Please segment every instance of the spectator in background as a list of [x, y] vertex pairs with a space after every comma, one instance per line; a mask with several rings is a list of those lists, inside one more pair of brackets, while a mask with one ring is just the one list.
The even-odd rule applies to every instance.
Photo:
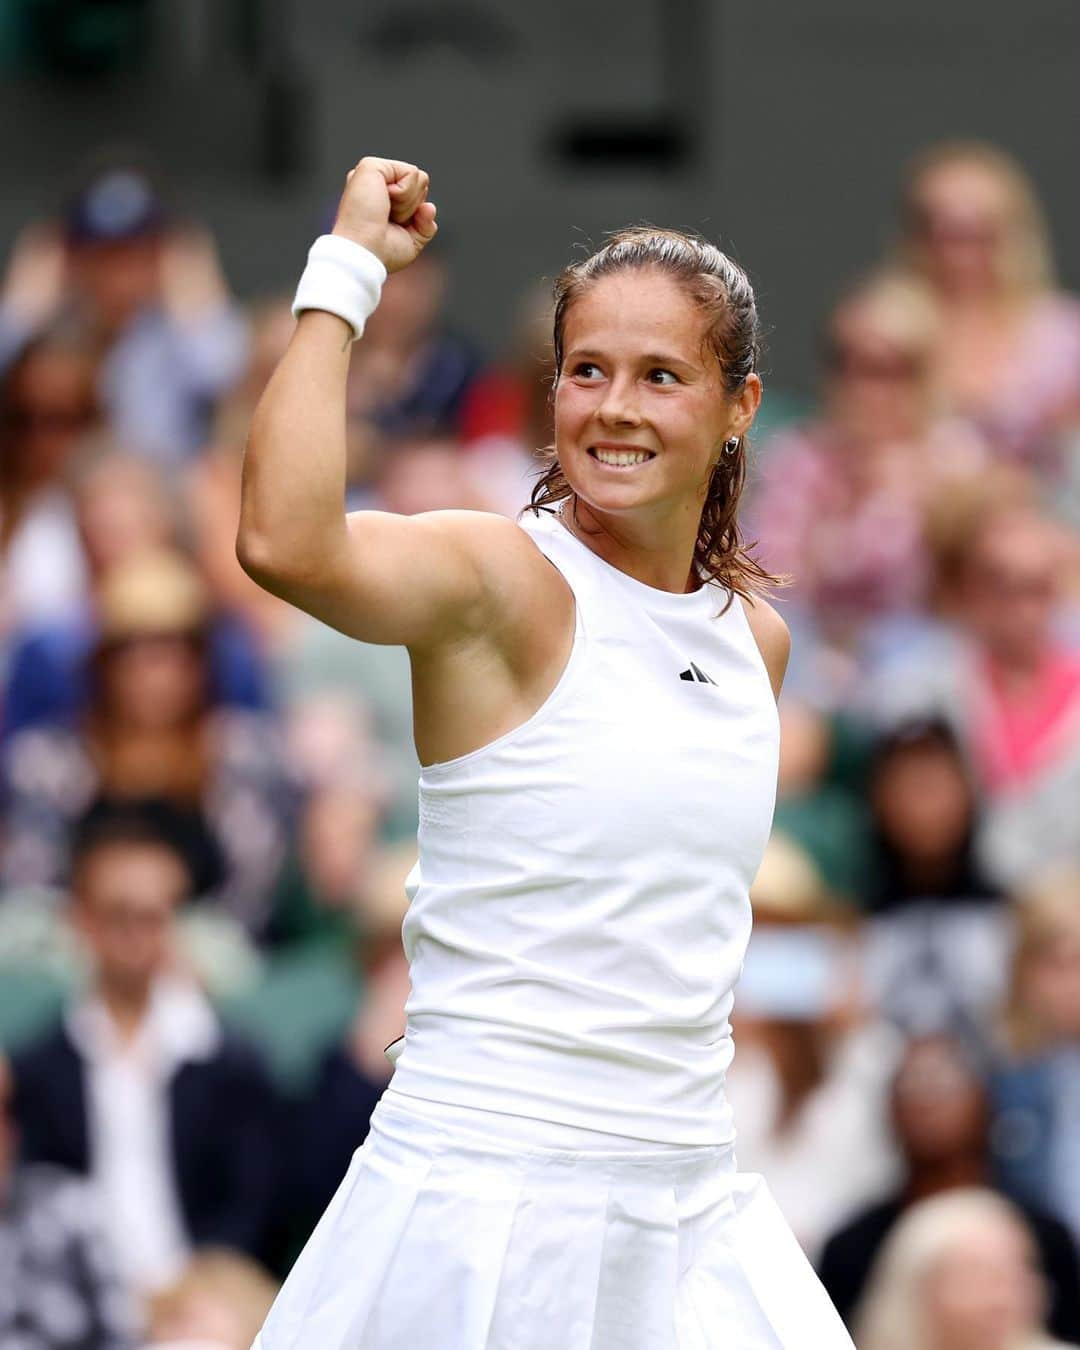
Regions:
[[163, 1350], [248, 1350], [266, 1317], [278, 1287], [260, 1265], [229, 1249], [207, 1248], [195, 1254], [177, 1281], [150, 1299], [148, 1346]]
[[9, 1350], [37, 1347], [47, 1350], [130, 1350], [135, 1343], [136, 1309], [123, 1288], [102, 1231], [99, 1198], [83, 1180], [59, 1168], [16, 1161], [17, 1131], [10, 1113], [11, 1084], [8, 1064], [0, 1057], [0, 1272], [0, 1347]]
[[898, 1040], [892, 1030], [863, 1016], [858, 989], [857, 953], [847, 916], [830, 902], [815, 868], [803, 851], [774, 831], [751, 893], [756, 923], [737, 990], [733, 1020], [738, 1051], [728, 1073], [728, 1091], [740, 1122], [736, 1146], [740, 1169], [762, 1173], [805, 1252], [813, 1261], [827, 1235], [848, 1213], [893, 1183], [897, 1165], [885, 1125], [885, 1096]]
[[256, 405], [266, 384], [285, 351], [295, 327], [290, 298], [272, 298], [253, 306], [250, 315], [252, 334], [251, 355], [246, 374], [221, 403], [205, 450], [185, 466], [182, 482], [183, 498], [190, 522], [194, 552], [204, 574], [220, 604], [244, 619], [265, 650], [273, 651], [290, 641], [298, 612], [254, 583], [243, 571], [236, 558], [236, 536], [240, 510], [241, 459]]
[[384, 442], [380, 455], [372, 506], [378, 509], [409, 515], [435, 510], [462, 509], [492, 511], [497, 508], [486, 494], [482, 482], [478, 480], [473, 462], [463, 452], [460, 443], [452, 437], [432, 435]]
[[1062, 579], [1066, 557], [1058, 527], [1032, 508], [993, 494], [981, 499], [965, 517], [954, 539], [946, 608], [957, 620], [953, 632], [939, 649], [897, 661], [883, 669], [870, 687], [868, 701], [874, 716], [888, 725], [909, 715], [942, 715], [956, 728], [984, 803], [976, 844], [980, 860], [992, 879], [1006, 889], [1016, 889], [1041, 868], [1056, 862], [1080, 860], [1080, 814], [1066, 805], [1080, 800], [1080, 652], [1064, 637]]
[[126, 446], [163, 463], [178, 464], [206, 443], [211, 406], [242, 374], [247, 354], [247, 328], [230, 299], [210, 234], [199, 226], [170, 222], [163, 200], [149, 174], [136, 164], [112, 163], [92, 169], [69, 201], [60, 227], [32, 226], [17, 240], [0, 300], [0, 365], [43, 323], [62, 312], [80, 324], [98, 355], [97, 388], [112, 433]]
[[1009, 912], [999, 889], [984, 876], [973, 852], [978, 808], [969, 769], [950, 725], [940, 718], [903, 723], [879, 740], [872, 752], [868, 778], [873, 847], [864, 903], [872, 913], [865, 930], [867, 991], [876, 1008], [910, 1030], [964, 1024], [973, 1034], [986, 1036], [1002, 1002], [1011, 937]]
[[285, 946], [313, 943], [348, 944], [353, 940], [368, 902], [375, 868], [380, 821], [389, 788], [380, 747], [375, 740], [370, 716], [362, 706], [341, 696], [326, 694], [290, 708], [286, 730], [286, 749], [291, 771], [303, 786], [303, 799], [293, 846], [280, 876], [266, 938], [270, 945]]
[[346, 1173], [351, 1157], [367, 1135], [371, 1113], [391, 1078], [392, 1066], [384, 1051], [403, 1035], [409, 986], [408, 965], [401, 942], [401, 926], [406, 907], [405, 878], [417, 856], [414, 842], [384, 851], [371, 868], [360, 908], [355, 952], [364, 969], [364, 995], [345, 1038], [323, 1057], [297, 1120], [298, 1135], [295, 1210], [299, 1242], [304, 1242]]
[[158, 554], [129, 560], [103, 580], [99, 593], [99, 633], [93, 661], [90, 703], [78, 728], [35, 726], [11, 738], [3, 760], [6, 797], [6, 836], [0, 862], [4, 885], [55, 884], [66, 875], [68, 834], [76, 819], [97, 804], [143, 802], [168, 820], [188, 861], [197, 894], [210, 897], [252, 935], [262, 934], [293, 816], [295, 795], [284, 765], [276, 722], [265, 714], [211, 704], [207, 639], [208, 597], [198, 576], [178, 555]]
[[[985, 1087], [979, 1072], [962, 1043], [947, 1034], [916, 1038], [909, 1044], [892, 1084], [891, 1105], [893, 1127], [905, 1161], [906, 1175], [897, 1191], [858, 1213], [828, 1239], [819, 1264], [819, 1274], [843, 1319], [853, 1326], [856, 1309], [877, 1256], [904, 1215], [931, 1196], [993, 1185], [988, 1139], [989, 1110]], [[1024, 1216], [1036, 1246], [1049, 1289], [1049, 1323], [1056, 1333], [1070, 1342], [1080, 1337], [1080, 1274], [1076, 1251], [1066, 1226], [1039, 1209], [1024, 1206]], [[868, 1291], [865, 1306], [873, 1309], [876, 1300]], [[983, 1341], [970, 1341], [972, 1350], [983, 1350]], [[860, 1350], [866, 1350], [871, 1342], [856, 1338]], [[909, 1350], [912, 1343], [900, 1341], [897, 1346]]]
[[[56, 616], [37, 612], [13, 636], [0, 739], [6, 740], [25, 727], [54, 723], [76, 726], [90, 701], [92, 653], [97, 640], [97, 591], [111, 571], [149, 554], [178, 547], [182, 524], [161, 471], [150, 462], [104, 447], [80, 465], [72, 478], [76, 516], [91, 590]], [[241, 618], [217, 602], [209, 617], [208, 650], [212, 702], [262, 710], [268, 706], [267, 676], [249, 628]]]
[[480, 372], [480, 363], [469, 345], [444, 329], [441, 316], [447, 280], [440, 245], [417, 258], [417, 267], [394, 272], [386, 281], [378, 310], [367, 322], [363, 337], [353, 349], [348, 380], [349, 479], [357, 505], [363, 504], [363, 491], [371, 477], [381, 441], [460, 435], [463, 410], [471, 384]]
[[996, 1163], [1005, 1188], [1016, 1200], [1048, 1209], [1069, 1225], [1080, 1243], [1080, 868], [1051, 874], [1022, 892], [1016, 905], [1018, 936], [1012, 970], [1012, 984], [1005, 1020], [1005, 1054], [991, 1081], [995, 1116], [992, 1141]]
[[793, 575], [792, 601], [825, 641], [846, 651], [857, 651], [864, 629], [876, 621], [910, 615], [926, 601], [930, 567], [922, 529], [925, 504], [951, 480], [978, 470], [984, 447], [963, 425], [940, 417], [936, 386], [937, 311], [927, 290], [914, 282], [883, 274], [862, 283], [841, 300], [829, 320], [824, 348], [826, 378], [821, 416], [815, 422], [783, 431], [762, 454], [761, 479], [752, 508], [752, 530], [762, 562], [769, 570]]
[[553, 389], [554, 385], [553, 308], [549, 285], [533, 285], [521, 299], [506, 362], [482, 372], [471, 385], [463, 407], [461, 432], [474, 480], [482, 483], [500, 511], [515, 517], [530, 493], [533, 480], [542, 465], [538, 452], [553, 444]]
[[1052, 480], [1061, 474], [1059, 433], [1063, 417], [1080, 404], [1080, 303], [1056, 290], [1048, 230], [1032, 182], [1023, 168], [1003, 150], [980, 142], [950, 141], [929, 148], [913, 161], [904, 178], [899, 253], [904, 266], [933, 286], [942, 316], [935, 362], [950, 411], [972, 420], [1002, 455], [1028, 462]]
[[857, 1320], [855, 1338], [860, 1350], [1067, 1350], [1063, 1342], [1051, 1339], [1043, 1329], [1043, 1290], [1031, 1241], [1020, 1216], [1001, 1197], [975, 1189], [967, 1189], [921, 1202], [898, 1225], [882, 1254]]
[[94, 362], [86, 346], [68, 331], [56, 329], [27, 342], [0, 377], [0, 641], [21, 625], [53, 619], [83, 598], [86, 582], [85, 567], [66, 481], [80, 442], [94, 427], [100, 417], [94, 391]]
[[204, 994], [174, 962], [174, 916], [191, 888], [183, 859], [146, 820], [131, 813], [101, 820], [77, 841], [73, 873], [73, 919], [86, 945], [92, 971], [89, 992], [69, 1009], [60, 1025], [14, 1057], [15, 1109], [26, 1160], [52, 1163], [93, 1178], [101, 1193], [112, 1247], [131, 1286], [143, 1293], [164, 1287], [181, 1273], [193, 1248], [214, 1243], [258, 1255], [267, 1230], [275, 1182], [273, 1167], [276, 1109], [267, 1078], [253, 1050], [222, 1027]]

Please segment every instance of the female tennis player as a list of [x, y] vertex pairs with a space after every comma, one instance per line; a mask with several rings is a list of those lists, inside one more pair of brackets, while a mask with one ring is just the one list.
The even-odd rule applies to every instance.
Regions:
[[350, 344], [375, 306], [387, 272], [408, 266], [437, 231], [425, 173], [408, 163], [365, 157], [348, 176], [332, 235], [316, 240], [296, 295], [297, 332], [257, 407], [246, 455], [238, 554], [261, 585], [357, 639], [409, 648], [421, 769], [419, 855], [402, 935], [413, 979], [394, 1074], [341, 1186], [285, 1283], [255, 1345], [269, 1350], [852, 1350], [843, 1326], [759, 1177], [737, 1173], [724, 1078], [733, 1053], [729, 1016], [751, 924], [748, 892], [770, 829], [777, 773], [779, 688], [789, 651], [785, 624], [755, 591], [767, 578], [742, 549], [734, 516], [745, 473], [744, 438], [760, 401], [755, 302], [746, 275], [714, 246], [674, 231], [626, 230], [556, 282], [555, 455], [521, 520], [454, 510], [410, 517], [344, 509], [346, 377]]

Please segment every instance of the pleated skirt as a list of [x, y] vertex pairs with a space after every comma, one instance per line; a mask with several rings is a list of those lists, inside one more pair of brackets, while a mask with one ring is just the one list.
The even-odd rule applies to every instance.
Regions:
[[760, 1176], [738, 1173], [731, 1147], [546, 1148], [500, 1139], [497, 1113], [470, 1111], [468, 1127], [434, 1120], [399, 1094], [387, 1093], [373, 1114], [369, 1135], [278, 1295], [252, 1350], [854, 1350], [850, 1337]]

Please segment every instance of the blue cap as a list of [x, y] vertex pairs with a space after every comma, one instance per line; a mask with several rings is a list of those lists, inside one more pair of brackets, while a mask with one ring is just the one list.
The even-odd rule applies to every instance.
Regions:
[[164, 207], [149, 178], [139, 170], [128, 168], [115, 168], [95, 176], [71, 200], [67, 213], [66, 230], [68, 240], [73, 243], [121, 242], [147, 236], [158, 231], [164, 223]]

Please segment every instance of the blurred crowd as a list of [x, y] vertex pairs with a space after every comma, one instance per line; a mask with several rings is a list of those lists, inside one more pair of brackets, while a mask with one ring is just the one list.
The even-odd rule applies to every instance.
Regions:
[[[30, 223], [9, 248], [0, 306], [0, 1350], [128, 1350], [147, 1345], [247, 1350], [275, 1289], [343, 1174], [391, 1071], [382, 1050], [402, 1033], [408, 981], [400, 940], [405, 878], [415, 858], [416, 775], [406, 654], [352, 642], [258, 590], [235, 562], [240, 457], [253, 406], [292, 333], [290, 268], [277, 294], [243, 306], [230, 293], [210, 232], [179, 212], [152, 168], [127, 160], [93, 163], [54, 215]], [[902, 177], [893, 242], [877, 268], [837, 297], [821, 332], [819, 396], [804, 407], [790, 390], [759, 440], [742, 524], [764, 566], [790, 577], [778, 600], [796, 641], [781, 712], [784, 734], [776, 828], [754, 890], [755, 930], [738, 994], [733, 1096], [741, 1168], [763, 1173], [863, 1350], [1036, 1350], [1080, 1342], [1080, 304], [1057, 287], [1044, 212], [1024, 168], [992, 145], [953, 142], [928, 148]], [[442, 241], [391, 279], [350, 365], [347, 505], [408, 513], [459, 506], [517, 514], [550, 438], [550, 307], [543, 287], [520, 298], [512, 347], [494, 359], [454, 332], [442, 305], [449, 263]]]

